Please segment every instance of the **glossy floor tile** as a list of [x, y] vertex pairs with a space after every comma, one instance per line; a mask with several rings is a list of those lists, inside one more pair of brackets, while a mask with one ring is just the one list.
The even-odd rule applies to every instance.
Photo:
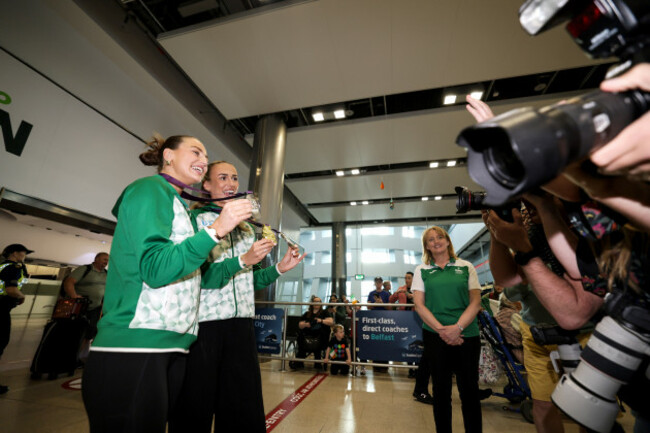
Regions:
[[[407, 378], [407, 370], [392, 368], [386, 373], [373, 373], [370, 367], [366, 376], [328, 376], [280, 422], [273, 429], [273, 433], [361, 433], [434, 432], [432, 406], [417, 402], [411, 397], [415, 380]], [[0, 396], [0, 433], [38, 433], [42, 432], [73, 433], [89, 432], [80, 391], [65, 389], [62, 385], [81, 376], [81, 369], [72, 378], [62, 377], [54, 381], [29, 379], [29, 366], [41, 334], [45, 320], [20, 321], [15, 319], [10, 344], [0, 362], [0, 383], [9, 385], [11, 389], [7, 394]], [[280, 361], [261, 361], [265, 408], [268, 414], [317, 373], [308, 362], [305, 369], [297, 372], [281, 371]], [[522, 433], [535, 432], [534, 426], [526, 422], [519, 413], [508, 410], [509, 403], [502, 398], [492, 397], [482, 402], [484, 432], [513, 432]], [[463, 432], [463, 427], [457, 390], [453, 391], [453, 415], [454, 431]], [[627, 432], [632, 432], [633, 418], [628, 413], [619, 420]], [[578, 427], [566, 419], [565, 432], [578, 432]]]

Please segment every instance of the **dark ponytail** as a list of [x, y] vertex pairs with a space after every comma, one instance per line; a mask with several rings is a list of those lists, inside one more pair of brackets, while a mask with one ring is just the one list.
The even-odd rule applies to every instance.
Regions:
[[188, 138], [192, 138], [191, 136], [181, 135], [170, 136], [166, 140], [159, 134], [155, 133], [150, 141], [147, 142], [148, 149], [139, 155], [139, 158], [144, 165], [151, 166], [157, 166], [158, 173], [162, 171], [164, 162], [163, 154], [164, 150], [170, 148], [168, 149], [176, 150], [182, 141]]

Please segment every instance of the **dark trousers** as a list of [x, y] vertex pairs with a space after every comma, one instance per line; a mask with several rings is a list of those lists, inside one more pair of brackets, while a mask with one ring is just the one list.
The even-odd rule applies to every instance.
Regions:
[[215, 432], [234, 432], [249, 433], [266, 431], [266, 426], [262, 395], [261, 377], [259, 367], [253, 319], [240, 318], [199, 323], [198, 340], [191, 346], [187, 364], [187, 371], [179, 403], [170, 419], [169, 433], [190, 432], [195, 433], [207, 433], [212, 431], [213, 416], [215, 419]]
[[431, 376], [431, 372], [430, 363], [426, 355], [426, 350], [422, 355], [416, 373], [416, 379], [415, 383], [414, 394], [429, 394], [429, 383]]
[[331, 364], [330, 367], [330, 374], [335, 375], [339, 374], [344, 375], [344, 376], [349, 374], [349, 370], [350, 370], [349, 366], [347, 364], [343, 365], [339, 364]]
[[86, 311], [86, 317], [88, 320], [88, 326], [84, 336], [84, 338], [90, 340], [94, 339], [97, 333], [97, 324], [100, 318], [102, 309], [99, 307], [92, 310]]
[[2, 295], [4, 296], [0, 296], [0, 358], [2, 355], [4, 350], [7, 346], [9, 342], [10, 338], [11, 330], [11, 316], [10, 312], [16, 305], [16, 299], [7, 295]]
[[451, 433], [452, 427], [451, 393], [452, 381], [452, 374], [456, 375], [456, 381], [461, 401], [461, 406], [465, 432], [476, 433], [482, 432], [482, 418], [478, 384], [478, 369], [480, 350], [480, 340], [478, 336], [465, 338], [463, 344], [459, 346], [449, 346], [435, 333], [423, 330], [425, 353], [428, 359], [432, 374], [433, 392], [433, 412], [437, 433]]
[[164, 433], [168, 416], [179, 394], [185, 372], [186, 355], [181, 353], [135, 353], [91, 351], [85, 366], [83, 376], [82, 396], [89, 420], [91, 433], [109, 432], [138, 433]]

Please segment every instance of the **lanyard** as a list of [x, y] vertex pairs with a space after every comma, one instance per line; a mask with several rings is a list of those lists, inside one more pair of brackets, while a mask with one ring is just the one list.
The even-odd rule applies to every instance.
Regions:
[[[203, 203], [212, 203], [215, 199], [195, 196], [185, 192], [184, 189], [188, 189], [199, 192], [205, 195], [210, 195], [210, 192], [190, 186], [171, 176], [165, 173], [158, 173], [168, 182], [183, 189], [180, 194], [182, 198]], [[301, 247], [304, 251], [304, 247], [303, 247], [281, 231], [269, 227], [272, 231], [276, 233], [292, 247]], [[246, 191], [246, 192], [235, 194], [231, 196], [218, 199], [221, 201], [234, 199], [244, 197], [248, 194], [252, 194], [254, 191]], [[245, 220], [254, 226], [262, 228], [266, 226], [265, 224], [250, 219]], [[205, 208], [218, 214], [221, 212], [221, 208], [220, 208], [210, 206]]]
[[[183, 189], [180, 194], [182, 198], [189, 200], [206, 203], [210, 203], [214, 200], [211, 198], [197, 197], [199, 196], [192, 195], [184, 191], [184, 189], [188, 189], [199, 192], [205, 195], [210, 195], [210, 192], [190, 186], [171, 176], [165, 173], [160, 173], [158, 174], [168, 182]], [[221, 200], [229, 200], [244, 197], [248, 194], [252, 194], [252, 191], [248, 191], [240, 193], [227, 197], [219, 199]]]

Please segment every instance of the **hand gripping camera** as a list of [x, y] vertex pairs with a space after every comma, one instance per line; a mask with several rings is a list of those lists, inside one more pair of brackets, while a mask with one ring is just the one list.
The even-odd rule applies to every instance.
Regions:
[[[513, 110], [463, 130], [457, 138], [457, 144], [468, 149], [468, 166], [470, 177], [486, 189], [485, 205], [499, 206], [536, 187], [543, 185], [560, 174], [567, 165], [581, 159], [616, 136], [624, 128], [650, 109], [650, 94], [638, 90], [618, 94], [595, 91], [566, 102], [537, 109], [527, 107]], [[636, 63], [650, 60], [650, 0], [527, 0], [519, 10], [520, 22], [528, 34], [535, 35], [569, 19], [566, 29], [579, 46], [593, 58], [617, 57], [624, 61], [611, 75]]]

